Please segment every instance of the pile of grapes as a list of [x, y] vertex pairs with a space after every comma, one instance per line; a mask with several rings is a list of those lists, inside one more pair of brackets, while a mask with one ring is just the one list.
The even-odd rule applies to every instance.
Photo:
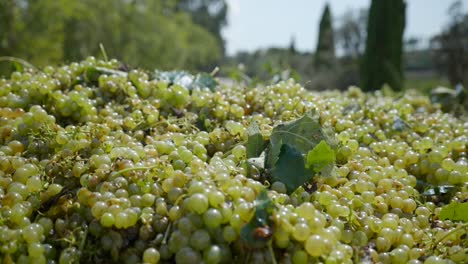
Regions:
[[[14, 72], [9, 78], [0, 80], [0, 263], [6, 263], [292, 263], [468, 263], [468, 250], [466, 204], [468, 197], [468, 123], [461, 118], [443, 112], [425, 96], [409, 92], [399, 96], [387, 96], [383, 92], [365, 93], [353, 86], [346, 91], [311, 92], [291, 80], [268, 86], [247, 87], [242, 84], [218, 83], [207, 74], [197, 76], [123, 69], [117, 61], [88, 60], [60, 67], [47, 67], [40, 71]], [[314, 148], [307, 153], [300, 142], [311, 143]]]

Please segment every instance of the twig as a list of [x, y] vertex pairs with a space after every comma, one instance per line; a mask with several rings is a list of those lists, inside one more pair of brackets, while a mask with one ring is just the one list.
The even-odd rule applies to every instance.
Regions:
[[167, 243], [167, 241], [171, 227], [171, 224], [173, 223], [169, 223], [164, 235], [162, 242], [160, 243], [165, 244]]
[[277, 264], [277, 263], [273, 249], [271, 243], [272, 245], [271, 240], [268, 244], [268, 250], [271, 255], [272, 260], [272, 264]]
[[119, 171], [114, 174], [113, 173], [113, 177], [115, 177], [127, 172], [137, 170], [150, 170], [157, 167], [159, 165], [152, 165], [154, 166], [140, 167], [134, 167], [123, 169]]
[[108, 60], [108, 57], [104, 47], [102, 43], [100, 43], [99, 46], [100, 49], [104, 59], [107, 63]]
[[468, 228], [468, 223], [465, 223], [459, 226], [447, 233], [443, 236], [434, 242], [433, 247], [435, 247], [444, 240], [448, 237], [454, 233], [455, 233], [463, 229], [464, 228]]
[[32, 69], [37, 70], [37, 68], [33, 65], [25, 60], [19, 58], [8, 56], [1, 56], [0, 59], [0, 61], [4, 61], [15, 62]]

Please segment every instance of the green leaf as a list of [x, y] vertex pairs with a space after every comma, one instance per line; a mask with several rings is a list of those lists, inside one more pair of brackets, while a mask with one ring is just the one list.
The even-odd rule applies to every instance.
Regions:
[[99, 76], [104, 74], [107, 75], [115, 75], [125, 77], [127, 76], [127, 73], [122, 71], [107, 68], [90, 66], [91, 67], [87, 67], [84, 71], [84, 78], [86, 82], [97, 82], [99, 78]]
[[274, 205], [270, 198], [269, 198], [266, 190], [262, 190], [256, 199], [255, 204], [256, 209], [255, 214], [255, 220], [258, 224], [265, 225], [269, 225], [269, 218], [274, 208]]
[[322, 172], [326, 168], [334, 165], [336, 157], [335, 151], [323, 140], [318, 144], [310, 151], [309, 151], [307, 155], [306, 168], [310, 168], [317, 173]]
[[305, 164], [303, 155], [299, 150], [292, 146], [288, 144], [283, 144], [281, 147], [277, 162], [271, 171], [272, 182], [279, 181], [285, 184], [288, 194], [294, 192], [297, 188], [301, 186], [305, 183], [311, 180], [313, 176], [313, 171], [305, 168]]
[[24, 71], [24, 68], [22, 64], [16, 61], [13, 61], [13, 64], [15, 71], [22, 72]]
[[213, 91], [214, 89], [218, 84], [218, 83], [210, 74], [206, 73], [198, 73], [195, 78], [193, 85], [201, 88], [208, 88]]
[[256, 168], [264, 170], [265, 156], [265, 152], [262, 152], [260, 156], [258, 157], [253, 158], [249, 158], [247, 159], [247, 163], [251, 165], [256, 167]]
[[444, 220], [459, 221], [468, 222], [468, 202], [462, 203], [457, 202], [453, 202], [448, 205], [444, 206], [440, 212], [440, 219]]
[[402, 119], [398, 117], [395, 117], [394, 120], [392, 127], [395, 131], [401, 132], [406, 128], [410, 128], [410, 126]]
[[272, 231], [270, 217], [272, 213], [274, 208], [274, 204], [268, 196], [266, 190], [263, 190], [258, 196], [255, 202], [255, 214], [253, 218], [243, 227], [240, 234], [242, 239], [249, 247], [254, 248], [261, 248], [266, 246], [268, 242], [272, 237], [272, 233], [268, 236], [263, 237], [256, 235], [256, 230], [259, 228], [266, 230]]
[[190, 90], [196, 87], [203, 88], [208, 88], [212, 91], [218, 85], [217, 81], [208, 73], [200, 73], [195, 76], [188, 72], [184, 71], [156, 71], [152, 74], [154, 79], [169, 83], [171, 85], [176, 84], [184, 87]]
[[319, 114], [314, 110], [307, 113], [302, 117], [296, 120], [276, 126], [273, 130], [270, 139], [269, 150], [267, 154], [267, 168], [273, 168], [278, 160], [278, 158], [282, 144], [287, 144], [295, 148], [304, 156], [318, 144], [321, 140], [325, 140], [328, 144], [334, 148], [336, 146], [336, 142], [330, 131], [321, 127]]
[[427, 196], [444, 195], [454, 193], [457, 188], [453, 185], [444, 185], [434, 186], [428, 185], [432, 187], [427, 189], [422, 193], [423, 196]]
[[442, 87], [437, 87], [431, 91], [430, 99], [432, 103], [436, 104], [440, 104], [441, 108], [444, 112], [448, 112], [454, 110], [458, 104], [462, 103], [465, 96], [463, 86], [457, 86], [453, 89]]
[[252, 122], [248, 128], [246, 132], [248, 136], [247, 140], [246, 149], [247, 159], [257, 157], [262, 153], [266, 146], [266, 142], [265, 141], [256, 122]]

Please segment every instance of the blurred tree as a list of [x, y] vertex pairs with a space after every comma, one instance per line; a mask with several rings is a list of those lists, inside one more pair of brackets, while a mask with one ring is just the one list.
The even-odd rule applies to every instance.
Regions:
[[294, 34], [291, 38], [289, 47], [289, 51], [291, 54], [295, 54], [296, 52], [296, 46], [295, 48], [296, 44], [295, 37]]
[[402, 55], [403, 51], [403, 34], [405, 26], [405, 4], [404, 0], [372, 0], [370, 8], [367, 30], [367, 36], [365, 52], [361, 67], [361, 85], [364, 91], [380, 89], [383, 84], [387, 84], [396, 90], [401, 90], [403, 83]]
[[463, 10], [461, 1], [456, 1], [451, 6], [448, 13], [451, 19], [451, 20], [447, 28], [438, 35], [434, 36], [431, 40], [431, 48], [433, 51], [435, 61], [440, 71], [445, 72], [451, 84], [454, 85], [461, 83], [468, 87], [468, 14], [463, 14], [462, 11]]
[[0, 22], [1, 20], [0, 27], [0, 55], [10, 54], [16, 45], [17, 41], [17, 36], [15, 32], [19, 31], [19, 27], [22, 25], [18, 25], [19, 8], [17, 6], [14, 0], [4, 0], [0, 2]]
[[[61, 6], [59, 2], [53, 0], [33, 1], [5, 0], [0, 2], [0, 56], [16, 56], [27, 60], [34, 64], [42, 64], [49, 61], [52, 63], [58, 62], [62, 56], [60, 45], [63, 35], [62, 33], [63, 29], [61, 21]], [[43, 14], [58, 14], [53, 16], [47, 16]]]
[[405, 40], [404, 41], [404, 51], [406, 52], [410, 51], [414, 51], [418, 50], [420, 42], [420, 39], [416, 37], [411, 37]]
[[219, 42], [219, 44], [223, 47], [222, 51], [224, 55], [224, 41], [221, 32], [223, 27], [227, 25], [227, 10], [228, 6], [225, 0], [178, 0], [177, 8], [181, 11], [187, 12], [191, 17], [193, 22], [198, 25], [206, 29], [214, 35]]
[[343, 57], [349, 57], [347, 58], [357, 59], [363, 54], [365, 46], [367, 21], [368, 11], [367, 9], [362, 9], [358, 10], [347, 10], [344, 14], [340, 19], [339, 25], [336, 31], [335, 37], [338, 45], [343, 53]]
[[[217, 17], [210, 24], [196, 23], [192, 13], [183, 12], [177, 5], [180, 0], [82, 0], [78, 1], [58, 0], [0, 0], [0, 56], [13, 56], [25, 59], [37, 66], [60, 63], [62, 61], [76, 61], [92, 55], [99, 56], [101, 52], [98, 44], [102, 43], [110, 57], [117, 58], [131, 65], [136, 65], [148, 68], [200, 70], [210, 69], [223, 57], [223, 44], [220, 40], [220, 33], [211, 33], [221, 28], [225, 21], [222, 14], [225, 7], [220, 11], [209, 5], [209, 14]], [[0, 68], [0, 74], [6, 74], [10, 71], [4, 68]], [[205, 1], [208, 3], [225, 1]], [[10, 64], [2, 63], [0, 67], [4, 66]]]
[[334, 69], [336, 61], [335, 54], [334, 38], [334, 34], [332, 26], [332, 19], [330, 9], [328, 4], [326, 4], [321, 19], [319, 29], [319, 33], [317, 46], [315, 54], [314, 66], [317, 71]]

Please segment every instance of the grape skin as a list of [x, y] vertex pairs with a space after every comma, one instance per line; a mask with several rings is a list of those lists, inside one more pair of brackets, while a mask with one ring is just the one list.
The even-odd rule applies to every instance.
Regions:
[[[308, 91], [292, 80], [265, 87], [222, 86], [212, 91], [206, 88], [189, 89], [150, 79], [145, 71], [133, 70], [126, 76], [100, 72], [95, 81], [82, 78], [89, 67], [118, 68], [118, 61], [100, 61], [90, 57], [85, 61], [55, 68], [48, 67], [41, 72], [15, 72], [9, 79], [0, 79], [0, 249], [1, 262], [27, 262], [33, 259], [38, 263], [102, 262], [185, 263], [271, 262], [273, 257], [279, 262], [306, 263], [312, 259], [327, 263], [351, 263], [363, 255], [375, 262], [412, 263], [463, 263], [468, 261], [463, 230], [449, 234], [459, 224], [437, 219], [442, 203], [424, 202], [416, 185], [418, 179], [433, 184], [452, 184], [460, 187], [453, 200], [467, 200], [467, 123], [436, 108], [425, 96], [409, 93], [399, 100], [377, 94], [365, 94], [354, 86], [343, 92], [332, 91], [320, 92]], [[316, 192], [305, 191], [287, 195], [284, 184], [276, 181], [267, 190], [276, 207], [272, 215], [274, 257], [265, 249], [240, 250], [242, 227], [253, 218], [255, 198], [267, 185], [258, 178], [249, 177], [245, 168], [246, 148], [242, 143], [246, 138], [246, 127], [255, 120], [264, 135], [269, 135], [276, 124], [298, 118], [313, 107], [320, 111], [322, 125], [334, 128], [340, 144], [337, 156], [340, 165], [330, 178], [315, 178]], [[412, 127], [399, 133], [393, 130], [392, 122], [397, 116]], [[450, 235], [437, 245], [430, 244], [446, 235]]]

